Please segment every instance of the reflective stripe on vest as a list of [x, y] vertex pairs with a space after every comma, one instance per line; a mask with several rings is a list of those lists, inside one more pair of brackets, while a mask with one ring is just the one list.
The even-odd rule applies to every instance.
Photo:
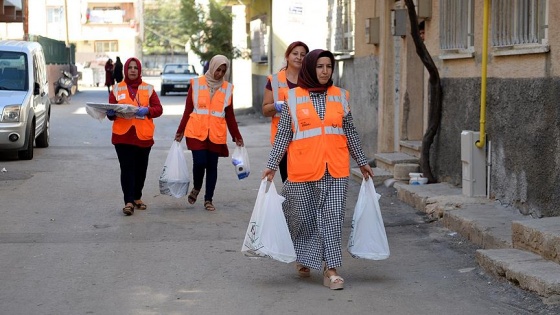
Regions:
[[347, 146], [347, 141], [342, 124], [343, 119], [349, 112], [347, 94], [345, 90], [335, 87], [331, 87], [327, 90], [325, 116], [322, 121], [313, 105], [308, 91], [300, 88], [293, 89], [288, 92], [288, 106], [292, 120], [293, 137], [288, 148], [288, 178], [294, 182], [312, 181], [321, 179], [326, 167], [334, 178], [349, 177], [349, 152]]
[[[287, 81], [285, 70], [281, 70], [281, 71], [271, 76], [271, 84], [273, 95], [274, 101], [281, 101], [284, 99], [280, 99], [280, 93], [281, 89], [289, 89], [289, 87]], [[276, 112], [275, 116], [280, 116], [280, 114]]]
[[[153, 123], [153, 119], [146, 116], [142, 118], [135, 118], [127, 119], [118, 117], [113, 121], [112, 132], [119, 135], [123, 135], [127, 133], [133, 125], [134, 126], [138, 139], [143, 140], [152, 140], [155, 128]], [[115, 97], [119, 104], [123, 104], [148, 107], [149, 105], [149, 100], [154, 90], [153, 86], [143, 82], [139, 85], [135, 99], [132, 99], [129, 94], [127, 84], [123, 81], [121, 81], [113, 91]]]
[[233, 92], [233, 85], [225, 80], [222, 85], [215, 91], [214, 96], [210, 97], [209, 89], [205, 76], [191, 80], [192, 91], [193, 95], [193, 111], [185, 129], [185, 136], [203, 141], [209, 138], [211, 142], [218, 144], [225, 144], [227, 141], [227, 125], [225, 121], [225, 110], [227, 106], [230, 106]]
[[[269, 77], [273, 94], [273, 98], [274, 102], [280, 101], [284, 101], [288, 90], [289, 90], [289, 86], [287, 82], [286, 71], [284, 68], [277, 73]], [[281, 113], [276, 112], [273, 116], [271, 120], [271, 134], [270, 139], [272, 145], [278, 128], [278, 124], [280, 119]]]

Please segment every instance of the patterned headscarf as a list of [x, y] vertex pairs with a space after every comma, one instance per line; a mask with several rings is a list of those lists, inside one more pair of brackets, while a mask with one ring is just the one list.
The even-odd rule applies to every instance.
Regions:
[[328, 50], [317, 49], [308, 53], [304, 58], [301, 70], [300, 70], [298, 78], [298, 86], [313, 92], [322, 92], [326, 91], [329, 87], [333, 85], [332, 76], [326, 84], [320, 84], [317, 77], [317, 72], [316, 68], [318, 59], [322, 57], [326, 57], [330, 58], [334, 68], [334, 55]]
[[[137, 58], [133, 57], [131, 57], [125, 62], [124, 67], [124, 80], [126, 84], [130, 87], [137, 90], [138, 86], [142, 83], [142, 68], [141, 63]], [[131, 61], [136, 61], [138, 69], [138, 76], [135, 80], [131, 80], [128, 76], [128, 67]]]
[[[230, 64], [228, 58], [222, 55], [216, 55], [210, 60], [208, 69], [205, 74], [206, 80], [210, 89], [211, 95], [213, 97], [214, 92], [221, 87], [223, 83], [229, 75]], [[220, 66], [226, 64], [226, 72], [224, 76], [219, 80], [214, 79], [214, 73]]]

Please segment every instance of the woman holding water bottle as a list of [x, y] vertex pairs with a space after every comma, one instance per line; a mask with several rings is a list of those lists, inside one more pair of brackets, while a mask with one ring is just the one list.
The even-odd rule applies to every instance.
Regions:
[[208, 71], [203, 75], [192, 80], [186, 100], [185, 109], [174, 139], [180, 142], [184, 136], [188, 149], [192, 151], [193, 163], [193, 188], [188, 196], [188, 204], [195, 204], [206, 174], [206, 180], [204, 202], [204, 208], [208, 211], [216, 210], [213, 199], [218, 174], [217, 169], [219, 157], [225, 157], [229, 156], [226, 127], [237, 146], [244, 146], [243, 140], [239, 131], [233, 108], [233, 85], [226, 80], [230, 63], [226, 56], [216, 55], [210, 61]]

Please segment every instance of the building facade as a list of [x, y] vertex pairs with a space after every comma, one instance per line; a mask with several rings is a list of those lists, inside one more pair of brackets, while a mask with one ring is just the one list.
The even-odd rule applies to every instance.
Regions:
[[[76, 64], [81, 72], [84, 68], [84, 79], [93, 81], [89, 84], [97, 84], [105, 80], [99, 75], [94, 75], [100, 72], [108, 58], [114, 59], [119, 55], [123, 61], [132, 56], [142, 58], [143, 24], [142, 20], [143, 0], [126, 0], [116, 1], [98, 0], [94, 1], [84, 0], [77, 1], [59, 0], [28, 0], [28, 20], [33, 22], [28, 23], [28, 34], [42, 36], [74, 44], [76, 48]], [[0, 38], [7, 39], [23, 39], [25, 35], [21, 23], [8, 23], [0, 26]]]
[[[483, 186], [484, 195], [514, 207], [524, 214], [540, 217], [560, 215], [555, 206], [560, 200], [560, 191], [557, 184], [560, 174], [560, 161], [558, 153], [560, 112], [557, 108], [558, 93], [556, 87], [559, 77], [555, 46], [560, 47], [559, 35], [552, 30], [560, 27], [560, 2], [546, 0], [413, 0], [418, 20], [425, 28], [424, 44], [438, 70], [443, 92], [441, 123], [430, 151], [431, 169], [438, 181], [460, 186], [465, 183], [465, 151], [471, 150], [484, 157], [482, 163], [468, 166], [482, 171], [485, 177], [476, 183]], [[307, 40], [306, 36], [312, 36], [310, 48], [327, 48], [336, 54], [335, 83], [351, 92], [351, 108], [366, 154], [379, 166], [394, 157], [395, 163], [418, 160], [424, 134], [430, 121], [429, 75], [416, 52], [416, 47], [410, 35], [410, 25], [405, 0], [327, 0], [323, 3], [267, 0], [248, 3], [247, 23], [251, 29], [251, 39], [254, 107], [259, 111], [266, 76], [276, 71], [285, 47], [293, 40]], [[485, 3], [488, 3], [488, 42], [483, 43]], [[466, 150], [463, 135], [467, 131], [480, 137], [468, 145]], [[299, 33], [292, 28], [300, 21], [307, 21], [299, 26]], [[310, 19], [307, 12], [318, 22], [306, 24]], [[326, 32], [322, 38], [322, 26]], [[483, 59], [484, 48], [488, 52]]]

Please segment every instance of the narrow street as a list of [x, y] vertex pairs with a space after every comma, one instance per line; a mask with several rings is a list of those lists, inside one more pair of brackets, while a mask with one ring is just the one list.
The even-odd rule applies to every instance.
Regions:
[[[189, 205], [186, 197], [179, 199], [159, 194], [158, 179], [184, 108], [185, 94], [173, 94], [161, 98], [164, 105], [164, 116], [156, 119], [155, 145], [152, 149], [143, 200], [149, 205], [147, 211], [137, 211], [130, 217], [123, 216], [117, 156], [111, 143], [111, 123], [107, 120], [100, 122], [87, 115], [84, 108], [86, 102], [107, 102], [106, 88], [83, 88], [69, 103], [52, 107], [50, 148], [36, 149], [34, 160], [20, 161], [8, 154], [0, 155], [0, 190], [0, 314], [51, 314], [56, 315], [103, 314], [417, 314], [489, 315], [494, 314], [560, 314], [560, 305], [547, 305], [537, 296], [502, 280], [486, 275], [474, 260], [475, 247], [435, 222], [427, 223], [423, 215], [399, 201], [393, 188], [377, 186], [391, 251], [390, 259], [380, 261], [353, 259], [344, 249], [343, 264], [339, 271], [346, 281], [345, 290], [332, 292], [323, 286], [320, 271], [313, 271], [310, 279], [299, 279], [293, 265], [270, 260], [244, 257], [240, 250], [270, 148], [268, 122], [258, 114], [238, 115], [240, 129], [250, 155], [251, 176], [239, 182], [229, 157], [220, 159], [218, 181], [214, 202], [217, 212], [205, 211], [201, 202]], [[343, 245], [348, 241], [351, 220], [360, 185], [357, 181], [350, 181]], [[158, 89], [157, 78], [145, 78]], [[192, 164], [192, 155], [186, 150], [187, 161]], [[235, 146], [230, 142], [230, 154]]]

